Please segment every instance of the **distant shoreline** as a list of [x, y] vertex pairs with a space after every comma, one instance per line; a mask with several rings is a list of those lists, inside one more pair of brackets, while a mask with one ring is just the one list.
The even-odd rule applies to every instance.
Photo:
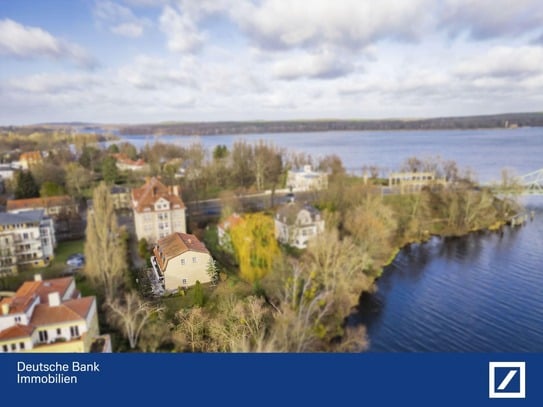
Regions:
[[455, 130], [510, 129], [522, 127], [543, 127], [543, 113], [536, 112], [532, 113], [509, 113], [490, 115], [410, 119], [380, 119], [364, 120], [360, 119], [342, 120], [338, 119], [304, 120], [252, 121], [183, 122], [170, 122], [139, 124], [110, 124], [75, 122], [63, 123], [48, 123], [25, 126], [0, 126], [0, 131], [23, 129], [27, 131], [40, 131], [72, 130], [88, 133], [92, 132], [101, 133], [111, 132], [120, 136], [160, 136], [173, 135], [186, 136], [231, 135], [273, 133], [333, 132], [338, 131], [390, 131]]

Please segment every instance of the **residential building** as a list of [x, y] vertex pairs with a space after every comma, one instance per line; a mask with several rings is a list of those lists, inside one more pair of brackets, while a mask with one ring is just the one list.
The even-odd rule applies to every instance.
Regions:
[[116, 159], [116, 165], [119, 170], [140, 171], [146, 170], [150, 167], [142, 159], [134, 160], [130, 159], [126, 154], [121, 153], [111, 155]]
[[130, 190], [126, 187], [115, 185], [111, 187], [110, 191], [114, 206], [115, 210], [127, 209], [131, 209], [131, 199]]
[[19, 158], [19, 163], [20, 167], [24, 170], [28, 170], [31, 166], [42, 162], [42, 155], [40, 151], [32, 151], [30, 152], [26, 152], [21, 154]]
[[55, 197], [36, 198], [12, 200], [7, 200], [6, 210], [11, 213], [20, 213], [31, 210], [43, 210], [45, 215], [53, 219], [55, 235], [57, 241], [61, 241], [80, 238], [84, 236], [85, 225], [79, 213], [79, 206], [71, 196], [53, 196]]
[[302, 249], [306, 248], [309, 240], [324, 231], [325, 223], [321, 216], [319, 211], [310, 205], [303, 205], [296, 202], [292, 202], [279, 208], [275, 217], [275, 236], [280, 243], [290, 245]]
[[0, 276], [16, 273], [18, 265], [29, 265], [39, 267], [46, 266], [54, 256], [54, 250], [56, 242], [53, 223], [52, 219], [45, 217], [42, 210], [30, 210], [17, 213], [0, 213]]
[[148, 178], [142, 187], [133, 189], [131, 195], [136, 233], [138, 240], [144, 238], [150, 243], [155, 243], [160, 239], [176, 232], [182, 233], [186, 233], [185, 206], [179, 194], [178, 186], [168, 187], [161, 183], [156, 177]]
[[317, 171], [313, 171], [310, 165], [305, 165], [302, 169], [294, 170], [289, 170], [287, 174], [287, 180], [286, 185], [291, 191], [296, 192], [301, 191], [322, 190], [328, 188], [328, 173]]
[[45, 216], [54, 217], [64, 213], [65, 214], [75, 214], [79, 213], [78, 207], [74, 199], [69, 196], [66, 195], [62, 196], [55, 196], [51, 197], [7, 200], [6, 209], [9, 212], [16, 213], [27, 210], [43, 210], [45, 215]]
[[205, 245], [197, 239], [194, 235], [182, 233], [173, 233], [166, 237], [159, 240], [153, 251], [153, 255], [151, 261], [155, 275], [163, 284], [165, 290], [170, 291], [176, 290], [180, 287], [185, 288], [195, 285], [198, 280], [201, 283], [207, 283], [211, 281], [211, 276], [208, 272], [212, 258]]
[[0, 167], [0, 178], [4, 180], [9, 180], [13, 179], [16, 168], [13, 167], [9, 164], [1, 164]]
[[218, 241], [219, 245], [229, 251], [233, 251], [231, 240], [229, 232], [232, 227], [237, 225], [243, 221], [242, 217], [238, 213], [233, 213], [225, 219], [219, 223], [217, 227]]
[[435, 172], [393, 172], [389, 174], [389, 187], [399, 190], [401, 193], [408, 192], [415, 192], [419, 191], [424, 187], [435, 185], [445, 185], [447, 180], [443, 179], [437, 178]]
[[[104, 342], [110, 340], [105, 336], [99, 337], [99, 331], [96, 298], [92, 296], [82, 298], [75, 286], [75, 280], [71, 277], [60, 278], [42, 281], [41, 275], [36, 275], [34, 281], [25, 281], [13, 296], [4, 298], [0, 302], [0, 353], [17, 352], [38, 352], [42, 353], [57, 352], [73, 353], [78, 352], [89, 352], [95, 340], [99, 338]], [[102, 342], [102, 349], [112, 349], [106, 345]]]

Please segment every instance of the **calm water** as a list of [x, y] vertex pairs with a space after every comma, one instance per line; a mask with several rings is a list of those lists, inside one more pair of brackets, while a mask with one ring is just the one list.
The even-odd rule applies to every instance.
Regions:
[[[533, 197], [525, 203], [536, 212], [535, 220], [520, 228], [504, 230], [503, 234], [493, 233], [475, 234], [459, 239], [434, 239], [422, 245], [412, 245], [400, 253], [378, 282], [378, 293], [362, 299], [358, 313], [352, 316], [352, 321], [367, 324], [371, 351], [478, 351], [543, 352], [543, 197]], [[230, 136], [207, 136], [199, 139], [209, 150], [218, 144], [230, 145], [237, 139], [270, 141], [289, 150], [309, 153], [316, 158], [333, 153], [341, 157], [346, 168], [354, 172], [366, 165], [378, 165], [384, 172], [397, 169], [408, 156], [424, 157], [437, 156], [456, 161], [461, 168], [469, 168], [477, 174], [480, 182], [499, 180], [502, 168], [507, 167], [521, 174], [543, 168], [543, 128], [523, 128], [512, 130], [366, 132], [341, 132]], [[174, 136], [149, 137], [131, 136], [125, 138], [139, 146], [157, 140], [184, 145], [194, 142], [195, 138]]]
[[249, 142], [261, 140], [268, 141], [292, 151], [309, 153], [316, 159], [329, 154], [336, 154], [341, 157], [345, 167], [352, 172], [360, 172], [364, 165], [374, 165], [379, 167], [385, 175], [389, 170], [398, 170], [406, 158], [416, 156], [421, 158], [437, 156], [457, 162], [461, 168], [468, 168], [475, 172], [480, 182], [487, 182], [500, 179], [501, 170], [506, 167], [516, 170], [518, 174], [524, 174], [543, 167], [543, 128], [522, 128], [507, 130], [431, 131], [337, 132], [261, 134], [237, 136], [228, 135], [199, 137], [179, 136], [123, 136], [129, 141], [139, 147], [157, 141], [187, 146], [198, 140], [210, 150], [218, 144], [232, 145], [234, 141], [243, 139]]

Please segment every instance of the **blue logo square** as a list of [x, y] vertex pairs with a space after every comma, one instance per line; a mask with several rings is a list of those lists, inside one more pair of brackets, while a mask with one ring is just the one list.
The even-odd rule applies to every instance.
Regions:
[[497, 393], [504, 392], [509, 393], [516, 392], [514, 393], [520, 392], [520, 368], [508, 367], [495, 367], [495, 392]]

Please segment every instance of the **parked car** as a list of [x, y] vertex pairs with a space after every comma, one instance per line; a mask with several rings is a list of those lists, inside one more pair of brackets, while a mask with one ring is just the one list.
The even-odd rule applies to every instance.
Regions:
[[82, 267], [85, 263], [85, 258], [83, 254], [79, 253], [68, 256], [67, 263], [69, 266], [77, 268]]

